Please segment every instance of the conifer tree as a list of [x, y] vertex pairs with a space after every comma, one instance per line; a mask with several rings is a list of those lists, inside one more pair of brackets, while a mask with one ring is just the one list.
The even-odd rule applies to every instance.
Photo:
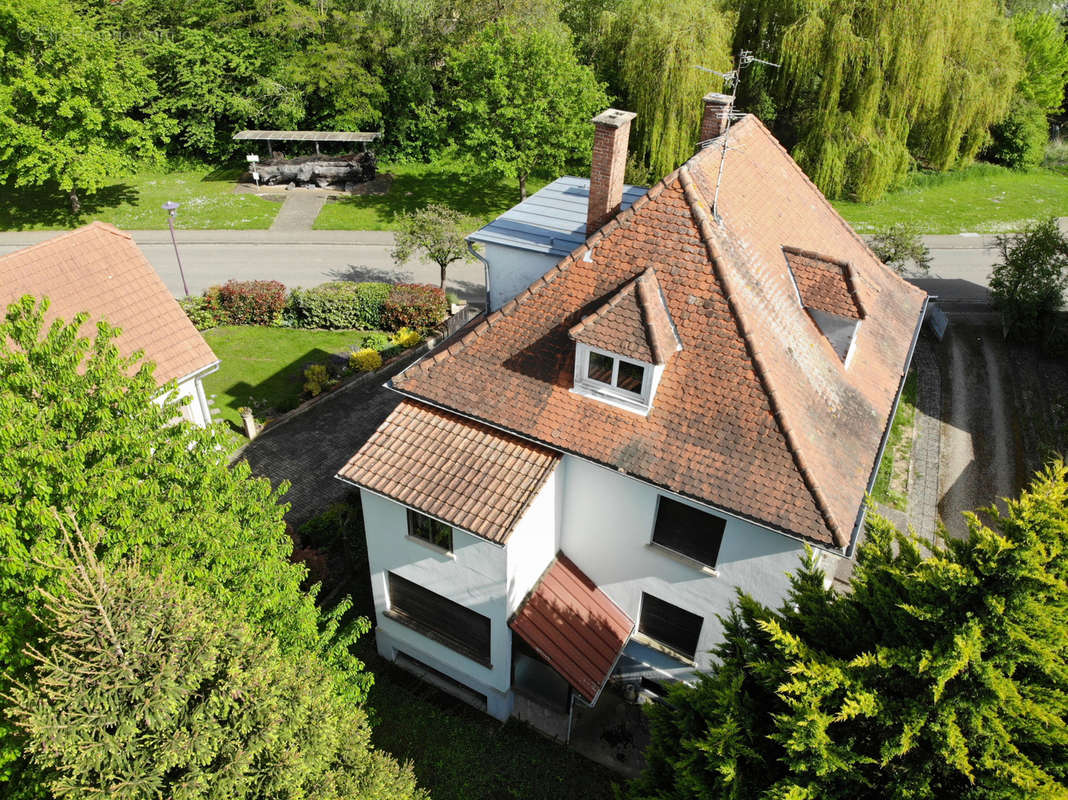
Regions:
[[58, 571], [57, 592], [44, 591], [45, 643], [26, 648], [35, 665], [31, 681], [15, 689], [9, 714], [27, 734], [29, 748], [55, 797], [108, 797], [116, 800], [322, 798], [326, 800], [397, 800], [425, 798], [415, 786], [413, 774], [370, 746], [367, 716], [338, 690], [336, 675], [316, 655], [296, 657], [282, 653], [274, 636], [264, 635], [166, 572], [150, 578], [130, 559], [108, 572], [95, 556], [90, 545], [69, 519], [60, 521], [67, 552], [53, 568]]
[[812, 556], [793, 578], [789, 597], [777, 612], [741, 595], [725, 622], [725, 640], [716, 650], [718, 663], [694, 688], [678, 687], [652, 713], [648, 768], [631, 789], [632, 798], [1003, 798], [1064, 797], [1068, 791], [1068, 468], [1056, 461], [1002, 512], [993, 507], [980, 516], [967, 514], [969, 537], [928, 547], [877, 516], [871, 520], [847, 594], [824, 589], [823, 576]]

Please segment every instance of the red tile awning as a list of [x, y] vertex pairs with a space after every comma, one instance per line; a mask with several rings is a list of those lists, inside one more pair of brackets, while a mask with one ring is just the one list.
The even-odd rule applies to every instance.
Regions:
[[633, 621], [621, 610], [563, 553], [559, 553], [510, 620], [510, 627], [556, 670], [588, 701], [593, 701], [608, 678], [634, 627]]

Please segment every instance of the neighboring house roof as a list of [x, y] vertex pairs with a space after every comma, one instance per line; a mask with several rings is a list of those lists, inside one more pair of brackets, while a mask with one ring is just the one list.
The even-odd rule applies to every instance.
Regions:
[[610, 675], [634, 627], [634, 622], [563, 553], [558, 554], [509, 621], [510, 627], [556, 670], [588, 701], [593, 701]]
[[[585, 241], [590, 181], [586, 178], [563, 177], [554, 181], [467, 237], [470, 241], [504, 245], [564, 257]], [[624, 185], [621, 208], [628, 208], [647, 191], [644, 187]]]
[[127, 356], [140, 349], [148, 360], [156, 364], [154, 375], [158, 385], [192, 375], [218, 363], [217, 358], [140, 251], [130, 235], [106, 223], [96, 222], [0, 258], [0, 307], [4, 307], [25, 295], [50, 298], [46, 321], [61, 319], [68, 322], [81, 311], [90, 315], [81, 332], [95, 334], [95, 323], [102, 319], [123, 331], [114, 342], [122, 355]]
[[865, 316], [865, 312], [855, 288], [852, 271], [848, 263], [839, 261], [811, 252], [784, 247], [783, 251], [796, 283], [802, 302], [806, 307], [854, 320], [862, 320]]
[[[522, 293], [454, 343], [397, 376], [392, 383], [401, 392], [595, 462], [767, 526], [825, 544], [847, 547], [855, 528], [925, 303], [925, 295], [883, 265], [842, 219], [758, 119], [748, 115], [732, 126], [719, 195], [719, 220], [710, 212], [723, 148], [707, 147], [655, 186]], [[654, 268], [682, 346], [664, 372], [652, 410], [644, 417], [571, 392], [575, 347], [567, 332], [650, 267]], [[869, 313], [857, 331], [848, 369], [800, 303], [783, 254], [784, 247], [823, 253], [850, 265], [855, 296]]]
[[404, 401], [394, 410], [338, 474], [340, 478], [414, 508], [454, 526], [498, 543], [504, 543], [528, 506], [556, 466], [560, 455], [485, 425], [470, 422], [417, 402]]
[[658, 365], [666, 364], [679, 347], [670, 315], [665, 305], [654, 270], [651, 266], [637, 278], [627, 284], [599, 309], [570, 329], [569, 336], [575, 341], [620, 355]]

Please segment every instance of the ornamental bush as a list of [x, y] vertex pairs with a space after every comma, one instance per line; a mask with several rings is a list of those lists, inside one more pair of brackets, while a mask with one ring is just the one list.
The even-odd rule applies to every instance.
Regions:
[[379, 352], [372, 348], [364, 348], [357, 351], [352, 352], [350, 356], [349, 364], [351, 368], [360, 372], [370, 372], [382, 367], [383, 359]]
[[376, 282], [364, 282], [334, 281], [309, 289], [297, 289], [292, 292], [291, 299], [292, 311], [296, 325], [305, 328], [352, 329], [380, 329], [383, 305], [391, 290], [391, 284]]
[[318, 396], [329, 384], [331, 379], [326, 366], [322, 364], [312, 364], [305, 369], [304, 374], [305, 381], [303, 389], [313, 397]]
[[406, 327], [403, 327], [397, 331], [393, 338], [394, 343], [402, 349], [408, 349], [417, 345], [422, 341], [423, 337], [416, 331]]
[[228, 323], [235, 325], [274, 325], [286, 304], [287, 296], [285, 286], [277, 281], [237, 281], [231, 280], [217, 290], [218, 305]]
[[204, 296], [192, 296], [178, 300], [179, 304], [196, 329], [200, 332], [217, 326], [220, 322], [217, 308]]
[[398, 330], [405, 328], [424, 330], [431, 328], [445, 319], [448, 307], [444, 291], [438, 287], [421, 284], [398, 284], [392, 288], [383, 306], [382, 315], [382, 326], [389, 330]]

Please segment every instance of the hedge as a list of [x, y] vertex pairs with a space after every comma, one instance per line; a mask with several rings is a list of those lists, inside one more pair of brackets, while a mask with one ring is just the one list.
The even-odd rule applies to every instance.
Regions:
[[204, 296], [209, 305], [217, 304], [218, 316], [233, 325], [271, 325], [275, 323], [286, 304], [287, 298], [285, 285], [277, 281], [239, 281], [231, 280], [215, 291], [210, 291]]
[[409, 328], [417, 330], [426, 330], [435, 326], [446, 318], [448, 307], [444, 291], [437, 287], [421, 284], [399, 284], [393, 287], [383, 305], [381, 321], [383, 327], [389, 330], [398, 330], [402, 328]]
[[341, 281], [327, 283], [310, 289], [293, 289], [290, 300], [290, 311], [297, 326], [307, 328], [352, 329], [377, 329], [382, 327], [382, 316], [383, 306], [392, 288], [390, 284], [377, 282], [358, 283]]

